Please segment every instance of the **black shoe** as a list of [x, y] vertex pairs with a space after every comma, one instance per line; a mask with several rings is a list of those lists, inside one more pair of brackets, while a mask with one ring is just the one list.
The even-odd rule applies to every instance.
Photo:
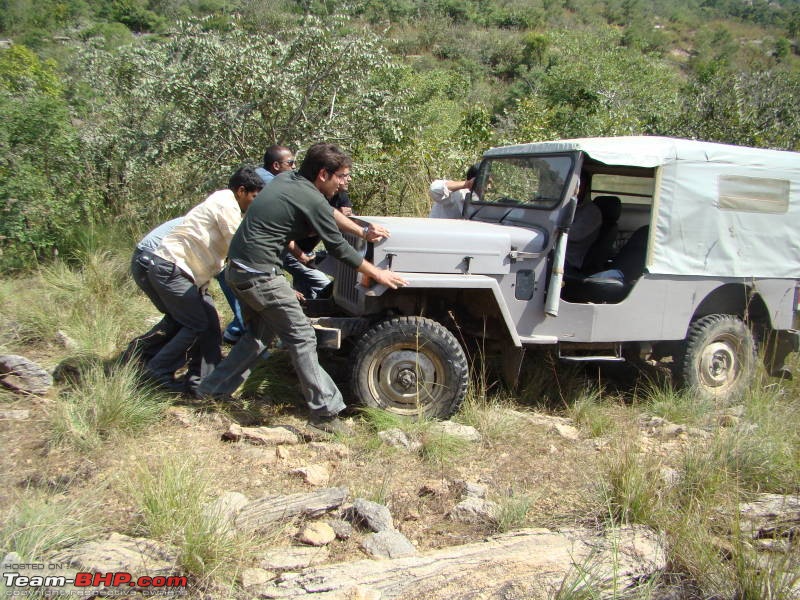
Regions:
[[307, 423], [308, 427], [314, 430], [330, 435], [346, 436], [350, 437], [354, 435], [355, 431], [347, 424], [335, 415], [330, 416], [311, 416]]

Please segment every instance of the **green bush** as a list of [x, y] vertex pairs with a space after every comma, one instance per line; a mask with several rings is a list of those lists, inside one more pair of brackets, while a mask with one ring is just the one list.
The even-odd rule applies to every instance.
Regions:
[[28, 267], [49, 256], [71, 251], [68, 242], [73, 229], [91, 222], [96, 212], [93, 190], [84, 188], [83, 174], [76, 169], [80, 163], [81, 144], [53, 64], [43, 62], [31, 51], [23, 46], [15, 45], [0, 51], [0, 119], [3, 123], [0, 133], [0, 146], [3, 150], [0, 172], [0, 265], [8, 269]]

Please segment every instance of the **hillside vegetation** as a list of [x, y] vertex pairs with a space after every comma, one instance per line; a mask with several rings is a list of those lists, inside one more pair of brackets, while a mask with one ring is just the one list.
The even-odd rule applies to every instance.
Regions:
[[[577, 561], [557, 587], [535, 593], [506, 588], [502, 598], [800, 599], [798, 513], [755, 528], [743, 518], [743, 503], [770, 497], [782, 503], [800, 494], [800, 382], [759, 375], [734, 406], [713, 403], [673, 388], [664, 373], [563, 366], [546, 353], [530, 353], [519, 393], [509, 394], [477, 347], [469, 346], [472, 373], [466, 401], [452, 420], [477, 432], [470, 440], [443, 433], [436, 423], [403, 421], [352, 405], [353, 437], [320, 445], [306, 430], [293, 445], [261, 446], [222, 435], [252, 424], [303, 433], [306, 412], [287, 352], [276, 347], [232, 402], [190, 401], [143, 386], [136, 369], [113, 360], [156, 314], [127, 273], [133, 242], [157, 223], [182, 213], [224, 184], [238, 164], [260, 162], [264, 147], [279, 142], [301, 151], [317, 140], [336, 141], [355, 157], [351, 190], [357, 214], [424, 215], [429, 211], [426, 188], [433, 177], [458, 177], [488, 146], [576, 136], [656, 134], [800, 151], [800, 3], [796, 0], [352, 0], [0, 0], [0, 355], [25, 356], [62, 376], [39, 398], [0, 388], [0, 550], [25, 563], [44, 563], [96, 541], [127, 535], [171, 548], [175, 570], [189, 577], [189, 600], [259, 598], [252, 572], [278, 585], [285, 573], [264, 566], [266, 554], [286, 554], [310, 518], [288, 518], [257, 534], [231, 530], [210, 509], [233, 492], [254, 502], [326, 486], [346, 488], [348, 500], [367, 499], [388, 507], [396, 527], [420, 553], [485, 540], [487, 536], [527, 528], [605, 532], [631, 526], [645, 526], [663, 541], [666, 565], [624, 591], [599, 575], [605, 565]], [[461, 489], [478, 484], [496, 510], [490, 518], [465, 523], [453, 517]], [[362, 558], [368, 532], [357, 528], [325, 547], [328, 564]], [[308, 468], [323, 467], [327, 480], [310, 483]], [[459, 590], [453, 598], [474, 598], [481, 590]]]
[[58, 254], [70, 261], [84, 250], [123, 245], [162, 220], [180, 213], [223, 184], [239, 163], [258, 162], [267, 144], [283, 143], [301, 150], [317, 140], [335, 141], [351, 152], [357, 164], [352, 192], [358, 213], [409, 214], [427, 213], [425, 187], [433, 176], [456, 176], [491, 145], [565, 137], [626, 134], [658, 134], [785, 149], [800, 149], [798, 39], [800, 4], [795, 0], [767, 1], [523, 0], [365, 0], [352, 2], [180, 0], [3, 0], [0, 18], [0, 106], [0, 265], [7, 269], [29, 268]]

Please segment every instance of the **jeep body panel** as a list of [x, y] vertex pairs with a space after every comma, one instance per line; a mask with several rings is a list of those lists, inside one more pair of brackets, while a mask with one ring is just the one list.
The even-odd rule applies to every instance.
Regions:
[[392, 237], [374, 246], [373, 262], [378, 266], [405, 273], [462, 273], [498, 275], [508, 273], [513, 259], [520, 252], [540, 254], [545, 248], [547, 235], [544, 231], [462, 220], [390, 217], [369, 217], [367, 221], [384, 226], [391, 231]]
[[[319, 308], [339, 319], [358, 321], [351, 330], [357, 390], [372, 405], [407, 414], [424, 409], [438, 415], [449, 415], [464, 397], [466, 363], [462, 346], [470, 336], [489, 340], [503, 355], [509, 382], [518, 374], [523, 346], [557, 345], [560, 357], [567, 360], [646, 360], [652, 363], [665, 359], [680, 382], [711, 399], [743, 393], [755, 373], [757, 344], [764, 343], [764, 359], [769, 373], [784, 376], [786, 355], [800, 347], [800, 240], [800, 154], [660, 137], [635, 136], [614, 138], [589, 138], [515, 145], [487, 150], [460, 219], [442, 219], [365, 216], [356, 220], [386, 226], [392, 236], [374, 243], [346, 236], [368, 261], [401, 274], [409, 284], [394, 291], [340, 264], [336, 267], [331, 305]], [[348, 328], [330, 321], [337, 345]], [[603, 217], [598, 230], [586, 226]]]
[[761, 280], [757, 281], [729, 278], [705, 278], [699, 281], [695, 278], [644, 274], [624, 300], [615, 304], [570, 303], [562, 300], [558, 318], [542, 318], [532, 329], [541, 335], [554, 335], [561, 341], [590, 342], [609, 342], [683, 340], [690, 324], [707, 298], [719, 290], [719, 298], [705, 312], [739, 312], [750, 294], [757, 294], [766, 306], [772, 329], [787, 329], [792, 327], [795, 282], [791, 280]]
[[[577, 342], [584, 343], [679, 340], [684, 338], [691, 321], [704, 301], [715, 291], [728, 287], [715, 306], [719, 310], [728, 306], [744, 304], [748, 289], [757, 294], [766, 305], [771, 327], [778, 330], [793, 328], [795, 282], [791, 280], [762, 280], [755, 282], [738, 279], [707, 278], [699, 282], [694, 278], [679, 278], [645, 274], [621, 303], [611, 304], [572, 303], [561, 300], [558, 318], [550, 317], [542, 311], [543, 293], [536, 294], [540, 299], [518, 300], [514, 296], [519, 280], [514, 274], [502, 277], [467, 275], [441, 275], [400, 272], [409, 282], [408, 289], [490, 289], [514, 346]], [[356, 285], [353, 291], [365, 297], [382, 295], [389, 290], [383, 286], [374, 286], [368, 290]], [[543, 282], [536, 290], [544, 292]], [[632, 314], [644, 317], [631, 318]]]
[[[524, 344], [517, 332], [517, 324], [504, 297], [504, 292], [501, 288], [504, 278], [470, 274], [459, 274], [445, 275], [417, 273], [400, 273], [408, 283], [406, 289], [413, 291], [414, 289], [431, 290], [489, 290], [512, 342], [517, 348]], [[381, 285], [375, 285], [365, 291], [360, 285], [355, 289], [356, 293], [363, 296], [365, 300], [371, 297], [379, 296], [390, 290], [386, 287]], [[557, 339], [551, 336], [545, 338], [532, 338], [523, 340], [527, 343], [555, 343]]]

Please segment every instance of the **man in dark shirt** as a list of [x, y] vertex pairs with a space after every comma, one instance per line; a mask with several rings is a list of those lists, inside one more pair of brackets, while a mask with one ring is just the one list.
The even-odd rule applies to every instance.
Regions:
[[[310, 412], [308, 425], [329, 433], [346, 433], [347, 429], [336, 417], [345, 407], [341, 393], [330, 377], [318, 364], [315, 333], [288, 282], [282, 275], [281, 253], [288, 242], [307, 237], [310, 230], [317, 231], [329, 254], [379, 283], [394, 289], [407, 283], [400, 276], [388, 270], [378, 268], [367, 261], [344, 239], [339, 230], [342, 222], [326, 199], [337, 193], [342, 181], [348, 181], [351, 159], [335, 145], [322, 143], [309, 147], [299, 171], [283, 173], [266, 186], [250, 207], [230, 246], [226, 280], [241, 302], [248, 328], [262, 345], [267, 346], [277, 335], [290, 353]], [[346, 223], [343, 228], [372, 242], [383, 234], [365, 229], [341, 215]], [[226, 361], [231, 359], [238, 348], [238, 343]]]

